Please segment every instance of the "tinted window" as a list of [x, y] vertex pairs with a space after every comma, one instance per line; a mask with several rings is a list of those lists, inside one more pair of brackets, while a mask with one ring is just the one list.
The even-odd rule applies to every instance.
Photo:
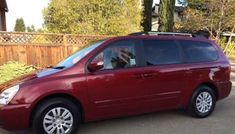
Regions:
[[115, 69], [126, 68], [135, 67], [136, 65], [136, 59], [135, 46], [134, 41], [120, 41], [115, 43], [110, 45], [110, 46], [105, 49], [94, 58], [93, 61], [97, 60], [98, 59], [103, 61], [104, 67], [100, 70], [111, 69]]
[[217, 51], [216, 50], [211, 44], [204, 42], [187, 41], [180, 41], [181, 44], [184, 50], [185, 54], [185, 60], [188, 62], [200, 62], [213, 61], [217, 59], [218, 57]]
[[179, 48], [175, 42], [170, 40], [145, 40], [143, 41], [144, 45], [144, 49], [146, 58], [147, 65], [158, 65], [169, 64], [173, 64], [180, 63], [181, 62], [181, 58]]

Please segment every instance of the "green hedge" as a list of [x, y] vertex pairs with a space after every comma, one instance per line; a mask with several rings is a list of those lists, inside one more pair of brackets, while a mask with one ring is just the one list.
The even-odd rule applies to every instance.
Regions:
[[5, 64], [0, 66], [0, 84], [7, 81], [17, 77], [24, 74], [34, 71], [36, 69], [32, 66], [29, 66], [18, 62], [12, 61], [10, 61]]

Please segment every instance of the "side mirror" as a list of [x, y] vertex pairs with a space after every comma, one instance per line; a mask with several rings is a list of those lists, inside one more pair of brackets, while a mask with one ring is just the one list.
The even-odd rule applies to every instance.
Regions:
[[91, 62], [88, 66], [88, 70], [91, 72], [94, 72], [98, 70], [103, 68], [104, 66], [104, 62], [102, 61], [95, 61]]

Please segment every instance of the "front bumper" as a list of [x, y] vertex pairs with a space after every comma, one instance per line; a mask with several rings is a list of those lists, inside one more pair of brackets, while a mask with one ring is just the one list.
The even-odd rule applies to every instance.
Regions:
[[30, 113], [30, 105], [28, 104], [23, 104], [19, 105], [12, 105], [0, 106], [0, 127], [4, 129], [10, 130], [14, 130], [27, 129], [29, 127]]

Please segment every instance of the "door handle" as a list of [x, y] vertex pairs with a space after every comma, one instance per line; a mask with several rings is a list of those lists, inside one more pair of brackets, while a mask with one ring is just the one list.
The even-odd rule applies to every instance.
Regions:
[[151, 73], [145, 72], [147, 73], [140, 73], [132, 75], [132, 78], [136, 78], [140, 79], [149, 78], [157, 76], [157, 73]]
[[143, 77], [144, 79], [143, 74], [139, 73], [141, 74], [135, 74], [130, 77], [138, 79], [143, 79]]
[[144, 78], [149, 78], [157, 76], [157, 74], [155, 73], [143, 73], [142, 76]]

